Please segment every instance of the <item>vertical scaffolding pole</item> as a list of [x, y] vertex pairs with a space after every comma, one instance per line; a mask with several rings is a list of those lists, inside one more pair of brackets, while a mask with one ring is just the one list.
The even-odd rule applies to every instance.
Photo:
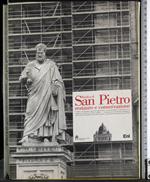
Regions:
[[42, 21], [43, 23], [42, 19], [43, 20], [42, 14], [43, 16], [42, 9], [42, 2], [40, 2], [39, 6], [40, 4], [40, 42], [42, 43], [43, 42], [42, 37], [42, 32], [43, 34], [42, 27]]
[[[109, 56], [108, 69], [108, 73], [110, 76], [111, 69], [111, 65], [110, 61], [111, 57], [111, 52], [110, 48], [111, 50], [110, 45], [111, 36], [110, 33], [111, 33], [110, 30], [111, 25], [110, 22], [110, 3], [108, 0], [107, 5], [109, 10], [108, 13], [108, 22], [109, 28], [108, 33], [109, 39], [108, 37], [109, 43]], [[109, 75], [109, 89], [113, 88], [112, 87], [112, 79]]]
[[8, 98], [9, 95], [8, 90], [9, 83], [8, 80], [8, 64], [9, 62], [7, 54], [8, 46], [8, 40], [6, 34], [7, 36], [8, 30], [8, 22], [6, 21], [8, 18], [8, 10], [9, 6], [3, 5], [3, 39], [3, 49], [4, 47], [3, 54], [3, 99], [5, 102], [3, 104], [3, 112], [4, 120], [3, 124], [4, 138], [4, 145], [3, 143], [4, 151], [4, 169], [3, 174], [4, 178], [7, 177], [7, 173], [9, 176], [10, 172], [9, 159], [10, 150], [8, 140], [9, 142], [9, 132], [8, 134], [9, 126], [9, 121], [8, 104], [9, 103]]

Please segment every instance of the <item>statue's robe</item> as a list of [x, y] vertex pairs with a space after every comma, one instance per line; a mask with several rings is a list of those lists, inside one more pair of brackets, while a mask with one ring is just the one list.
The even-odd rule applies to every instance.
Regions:
[[[42, 64], [40, 69], [36, 67], [35, 61], [33, 61], [27, 64], [20, 77], [20, 81], [26, 81], [28, 77], [32, 80], [32, 84], [28, 86], [28, 98], [25, 117], [23, 137], [22, 141], [26, 136], [45, 137], [59, 136], [60, 135], [66, 130], [66, 123], [64, 106], [65, 96], [65, 91], [63, 81], [56, 65], [54, 62], [47, 59], [43, 64]], [[53, 94], [53, 90], [52, 88], [55, 84], [55, 94]]]

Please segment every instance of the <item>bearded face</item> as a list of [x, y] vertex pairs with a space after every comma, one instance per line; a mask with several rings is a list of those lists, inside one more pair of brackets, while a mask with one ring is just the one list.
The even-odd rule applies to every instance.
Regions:
[[36, 59], [39, 63], [43, 63], [46, 57], [45, 55], [45, 51], [41, 50], [37, 50], [36, 55]]

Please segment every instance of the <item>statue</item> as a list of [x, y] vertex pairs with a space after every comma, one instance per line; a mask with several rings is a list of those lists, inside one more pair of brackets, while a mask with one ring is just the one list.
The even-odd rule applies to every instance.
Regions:
[[29, 62], [21, 74], [19, 80], [26, 85], [28, 92], [28, 97], [24, 125], [23, 138], [19, 142], [23, 145], [28, 142], [33, 140], [33, 141], [37, 140], [43, 142], [50, 142], [57, 143], [61, 140], [65, 140], [64, 136], [65, 136], [66, 125], [64, 105], [65, 99], [65, 93], [64, 84], [62, 78], [56, 65], [52, 60], [46, 58], [46, 50], [47, 48], [45, 44], [39, 43], [36, 47], [36, 60]]

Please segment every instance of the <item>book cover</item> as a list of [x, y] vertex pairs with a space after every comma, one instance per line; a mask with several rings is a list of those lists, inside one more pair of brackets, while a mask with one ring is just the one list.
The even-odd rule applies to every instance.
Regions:
[[4, 78], [4, 122], [5, 167], [4, 169], [5, 175], [11, 179], [84, 179], [121, 178], [125, 179], [130, 178], [139, 178], [141, 173], [140, 164], [140, 61], [140, 15], [139, 13], [140, 3], [136, 1], [48, 1], [24, 1], [10, 0], [4, 9], [5, 39], [3, 72]]

